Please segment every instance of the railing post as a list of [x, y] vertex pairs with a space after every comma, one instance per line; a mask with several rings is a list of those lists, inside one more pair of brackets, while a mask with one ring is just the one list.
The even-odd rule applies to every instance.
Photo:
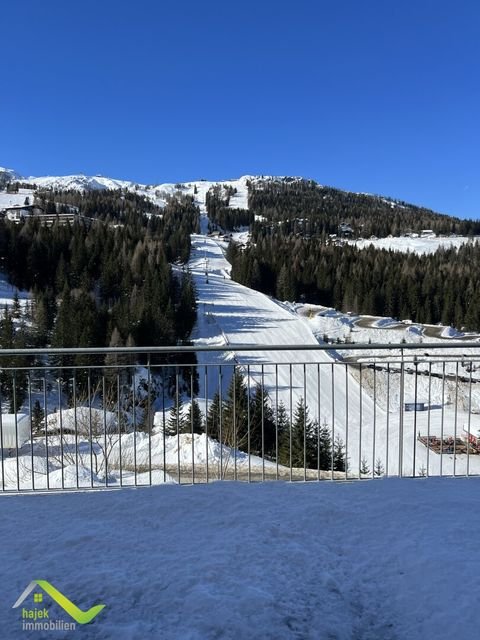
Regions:
[[398, 476], [403, 478], [403, 440], [404, 418], [404, 358], [403, 347], [401, 350], [400, 381], [400, 393], [399, 422], [399, 429], [398, 462]]

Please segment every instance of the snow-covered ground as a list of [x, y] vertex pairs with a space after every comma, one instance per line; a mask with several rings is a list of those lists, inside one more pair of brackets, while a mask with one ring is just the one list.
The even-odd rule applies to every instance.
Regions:
[[[402, 352], [398, 349], [374, 349], [369, 345], [399, 344], [403, 343], [417, 345], [421, 348], [412, 355], [405, 351], [404, 360], [410, 362], [415, 354], [418, 361], [417, 366], [419, 371], [431, 371], [437, 374], [443, 373], [443, 359], [451, 358], [452, 362], [445, 362], [445, 373], [454, 376], [472, 377], [473, 381], [480, 380], [480, 371], [475, 363], [480, 354], [480, 335], [476, 333], [459, 331], [450, 326], [413, 323], [409, 320], [398, 321], [392, 318], [338, 312], [334, 309], [311, 304], [282, 303], [284, 307], [301, 317], [320, 342], [325, 340], [331, 342], [351, 342], [365, 345], [361, 352], [351, 352], [341, 344], [336, 344], [336, 353], [347, 359], [366, 362], [375, 360], [384, 364], [390, 362], [399, 364]], [[463, 346], [461, 351], [449, 347], [452, 341]], [[443, 346], [439, 351], [432, 349], [430, 345]], [[470, 373], [472, 361], [474, 365]]]
[[457, 248], [468, 242], [478, 242], [479, 238], [472, 238], [465, 236], [439, 237], [409, 237], [403, 236], [401, 237], [392, 237], [356, 240], [349, 241], [350, 244], [354, 244], [359, 248], [367, 248], [372, 245], [378, 249], [382, 249], [421, 254], [428, 254], [436, 252], [440, 248]]
[[[66, 494], [3, 496], [0, 522], [2, 597], [0, 620], [3, 639], [29, 638], [21, 628], [21, 608], [11, 607], [32, 579], [46, 579], [83, 610], [101, 603], [106, 606], [91, 623], [76, 629], [86, 639], [144, 640], [160, 638], [167, 640], [317, 640], [322, 639], [355, 640], [475, 640], [478, 636], [478, 585], [480, 514], [479, 480], [425, 479], [417, 480], [380, 480], [349, 484], [334, 483], [258, 484], [219, 483], [185, 487], [173, 486]], [[50, 619], [72, 620], [46, 593], [39, 608], [47, 607]], [[31, 637], [50, 637], [51, 633], [31, 632]], [[31, 594], [23, 606], [35, 607]]]
[[[25, 439], [19, 442], [18, 457], [15, 450], [9, 451], [5, 448], [0, 459], [0, 491], [39, 490], [50, 488], [86, 488], [108, 486], [161, 484], [165, 482], [195, 482], [228, 478], [250, 479], [266, 472], [270, 479], [274, 479], [279, 471], [281, 477], [288, 477], [288, 469], [272, 462], [225, 445], [203, 434], [182, 433], [169, 436], [163, 430], [163, 411], [156, 414], [156, 426], [151, 434], [135, 430], [128, 433], [119, 432], [117, 417], [114, 413], [84, 406], [80, 406], [75, 409], [63, 409], [47, 416], [47, 437], [44, 432], [31, 437], [29, 424]], [[5, 443], [5, 419], [2, 425]]]
[[27, 198], [29, 199], [30, 204], [33, 204], [34, 190], [30, 189], [19, 189], [18, 193], [8, 193], [5, 191], [0, 191], [0, 211], [6, 208], [24, 205]]

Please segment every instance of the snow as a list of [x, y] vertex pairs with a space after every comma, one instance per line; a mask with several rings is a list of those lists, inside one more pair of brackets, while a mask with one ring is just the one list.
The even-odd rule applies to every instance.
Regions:
[[105, 428], [108, 432], [113, 430], [117, 422], [115, 413], [109, 411], [105, 411], [91, 407], [85, 406], [80, 406], [75, 409], [71, 408], [52, 413], [47, 416], [47, 430], [50, 431], [69, 430], [73, 431], [77, 430], [80, 433], [87, 434], [91, 428], [96, 433], [103, 433]]
[[[225, 640], [358, 639], [380, 640], [471, 639], [478, 637], [477, 597], [480, 556], [477, 533], [480, 528], [479, 480], [426, 479], [418, 480], [377, 480], [351, 484], [331, 483], [219, 483], [182, 487], [169, 485], [148, 488], [41, 495], [2, 496], [0, 567], [2, 571], [4, 605], [0, 610], [2, 636], [11, 640], [26, 637], [21, 628], [21, 610], [10, 607], [33, 578], [47, 579], [83, 610], [102, 602], [106, 608], [80, 631], [85, 639], [108, 638], [131, 640], [162, 637], [166, 640], [221, 638]], [[67, 614], [44, 595], [51, 619], [69, 619]]]
[[40, 188], [59, 190], [94, 190], [117, 189], [123, 189], [134, 190], [135, 186], [135, 182], [107, 178], [100, 176], [87, 176], [79, 174], [79, 175], [60, 176], [30, 177], [26, 178], [27, 183], [36, 185]]
[[212, 471], [223, 471], [223, 475], [235, 467], [239, 469], [254, 468], [264, 468], [276, 469], [276, 464], [253, 455], [249, 456], [245, 453], [221, 444], [204, 434], [194, 434], [184, 433], [172, 436], [164, 436], [163, 432], [155, 434], [150, 437], [147, 433], [138, 432], [126, 434], [121, 437], [121, 455], [120, 451], [120, 443], [116, 441], [109, 458], [109, 465], [115, 467], [120, 466], [120, 454], [121, 456], [122, 468], [126, 461], [132, 462], [135, 454], [137, 466], [150, 465], [154, 468], [163, 468], [164, 465], [177, 467], [181, 469], [189, 468], [193, 465], [208, 465]]
[[[271, 477], [277, 474], [277, 464], [220, 443], [204, 434], [182, 433], [168, 436], [157, 426], [163, 424], [163, 412], [156, 412], [157, 432], [150, 434], [140, 431], [125, 433], [119, 432], [117, 418], [114, 413], [91, 408], [85, 407], [81, 406], [74, 409], [61, 410], [62, 423], [59, 419], [60, 412], [47, 415], [48, 436], [43, 433], [30, 440], [30, 428], [27, 420], [28, 434], [27, 441], [19, 448], [18, 465], [16, 457], [9, 457], [6, 447], [3, 453], [0, 469], [0, 486], [8, 490], [27, 490], [47, 488], [47, 474], [49, 488], [76, 488], [78, 467], [78, 487], [89, 487], [101, 484], [109, 486], [187, 481], [195, 475], [195, 479], [219, 479], [223, 477], [236, 477], [238, 471], [244, 477], [251, 473], [267, 472]], [[279, 469], [286, 477], [289, 471], [280, 465]], [[60, 423], [63, 431], [60, 436]], [[168, 412], [165, 416], [168, 422]]]
[[353, 240], [348, 241], [349, 244], [353, 244], [360, 248], [367, 248], [372, 245], [376, 248], [396, 251], [401, 252], [410, 252], [420, 254], [430, 254], [435, 252], [441, 248], [447, 249], [452, 248], [458, 248], [469, 242], [478, 242], [479, 238], [473, 238], [465, 236], [445, 237], [409, 237], [404, 236], [400, 237], [392, 237], [371, 239]]
[[80, 464], [78, 467], [75, 465], [68, 465], [62, 469], [57, 469], [49, 474], [49, 488], [62, 488], [91, 487], [93, 482], [93, 486], [101, 486], [101, 483], [98, 477], [88, 468]]
[[453, 338], [457, 339], [462, 337], [464, 334], [461, 332], [460, 332], [451, 326], [443, 328], [441, 335], [442, 338]]
[[27, 197], [29, 198], [30, 204], [33, 204], [35, 194], [34, 190], [30, 189], [19, 189], [19, 193], [8, 193], [0, 190], [0, 211], [4, 210], [4, 209], [16, 206], [23, 206]]
[[47, 475], [59, 468], [50, 459], [47, 464], [46, 456], [36, 455], [20, 455], [17, 457], [13, 457], [2, 459], [2, 490], [28, 490], [33, 488], [38, 489], [45, 489], [47, 486]]

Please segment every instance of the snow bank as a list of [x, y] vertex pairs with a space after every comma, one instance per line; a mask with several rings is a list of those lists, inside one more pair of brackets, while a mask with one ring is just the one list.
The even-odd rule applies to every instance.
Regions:
[[398, 321], [397, 321], [392, 318], [388, 317], [384, 317], [375, 321], [372, 326], [379, 327], [377, 328], [382, 328], [396, 326], [398, 325]]
[[[62, 486], [65, 488], [87, 487], [96, 486], [101, 486], [102, 483], [92, 471], [84, 466], [80, 465], [79, 464], [77, 477], [77, 469], [75, 465], [69, 465], [61, 469], [57, 469], [49, 474], [49, 488], [61, 488]], [[62, 474], [63, 476], [63, 486], [62, 483]]]
[[3, 459], [1, 471], [3, 475], [3, 481], [2, 485], [5, 489], [14, 490], [18, 488], [28, 490], [34, 487], [38, 489], [47, 487], [47, 474], [57, 469], [59, 465], [53, 463], [49, 459], [48, 465], [45, 457], [37, 455], [22, 455], [17, 458], [13, 457]]
[[444, 328], [441, 333], [441, 337], [444, 338], [459, 338], [463, 336], [464, 334], [456, 329], [450, 326]]
[[[249, 456], [244, 452], [230, 448], [203, 434], [182, 434], [171, 436], [164, 436], [162, 432], [150, 436], [142, 432], [124, 434], [121, 439], [121, 456], [122, 468], [129, 465], [133, 466], [135, 461], [138, 467], [149, 464], [150, 459], [154, 468], [163, 467], [163, 464], [177, 466], [204, 465], [208, 464], [213, 466], [222, 464], [223, 466], [236, 464], [240, 468], [248, 468], [250, 458], [250, 467], [262, 467], [276, 469], [276, 464], [253, 455]], [[120, 466], [120, 443], [115, 443], [109, 458], [109, 467]]]
[[109, 431], [115, 430], [117, 422], [116, 416], [113, 412], [92, 408], [91, 409], [87, 406], [82, 406], [75, 409], [63, 409], [47, 416], [47, 427], [48, 431], [55, 432], [60, 431], [60, 426], [65, 430], [86, 435], [90, 433], [90, 425], [94, 433], [103, 433], [105, 429]]

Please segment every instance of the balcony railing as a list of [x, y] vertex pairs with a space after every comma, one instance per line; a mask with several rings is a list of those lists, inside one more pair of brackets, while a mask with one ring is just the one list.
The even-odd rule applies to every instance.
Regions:
[[388, 476], [467, 476], [480, 474], [480, 346], [475, 340], [463, 342], [383, 345], [337, 344], [274, 346], [246, 345], [139, 348], [2, 350], [0, 354], [0, 490], [4, 492], [153, 485], [165, 482], [191, 483], [221, 480], [266, 481], [270, 480], [307, 481], [377, 478]]

